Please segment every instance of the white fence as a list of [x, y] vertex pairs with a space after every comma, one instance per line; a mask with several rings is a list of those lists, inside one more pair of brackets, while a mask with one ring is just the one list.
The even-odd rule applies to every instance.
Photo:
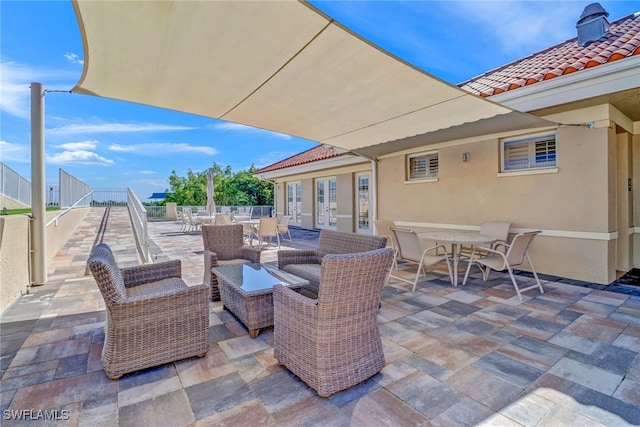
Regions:
[[60, 208], [63, 209], [67, 209], [72, 207], [90, 207], [91, 198], [87, 197], [91, 191], [91, 187], [77, 178], [71, 175], [62, 169], [59, 169], [59, 185]]
[[0, 194], [29, 206], [31, 205], [31, 183], [12, 169], [0, 161]]
[[127, 197], [127, 204], [131, 222], [134, 231], [134, 235], [139, 246], [140, 253], [145, 264], [149, 261], [148, 231], [147, 230], [147, 211], [131, 188], [127, 188], [128, 199]]

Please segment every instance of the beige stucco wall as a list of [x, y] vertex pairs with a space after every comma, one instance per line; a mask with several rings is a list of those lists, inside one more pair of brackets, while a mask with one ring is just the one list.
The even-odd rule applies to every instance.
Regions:
[[[511, 221], [513, 231], [543, 230], [530, 251], [537, 269], [542, 273], [605, 284], [616, 280], [616, 270], [640, 266], [640, 135], [630, 135], [638, 126], [629, 126], [629, 120], [607, 104], [585, 108], [555, 107], [546, 118], [561, 123], [571, 123], [548, 131], [556, 131], [558, 168], [551, 173], [528, 173], [500, 174], [500, 141], [496, 138], [464, 144], [457, 140], [381, 157], [378, 162], [378, 218], [391, 219], [417, 230], [440, 228], [478, 229], [486, 221]], [[354, 210], [354, 177], [358, 171], [370, 171], [370, 162], [344, 168], [325, 169], [278, 179], [282, 183], [297, 181], [302, 182], [303, 228], [314, 228], [314, 178], [334, 176], [338, 179], [339, 230], [354, 231], [356, 214]], [[434, 150], [439, 152], [439, 179], [435, 182], [405, 182], [406, 155]], [[626, 182], [629, 175], [633, 180], [632, 192], [628, 193]], [[470, 162], [462, 162], [462, 153], [470, 153]], [[594, 127], [590, 128], [579, 123], [592, 123]], [[286, 184], [280, 190], [284, 199]], [[616, 120], [625, 124], [618, 126]]]
[[[0, 218], [4, 223], [0, 237], [0, 314], [29, 287], [29, 215], [8, 215]], [[89, 212], [89, 208], [72, 209], [46, 228], [47, 261], [51, 262], [57, 253], [66, 243], [78, 225]], [[46, 213], [47, 222], [55, 218], [60, 212], [56, 211], [50, 211]]]
[[13, 209], [21, 209], [28, 208], [29, 206], [21, 203], [15, 200], [16, 199], [9, 198], [1, 194], [0, 195], [0, 211], [2, 208]]
[[29, 258], [28, 239], [29, 217], [26, 215], [9, 215], [0, 217], [0, 221], [4, 223], [0, 237], [0, 313], [2, 312], [21, 295], [21, 292], [25, 292], [29, 283]]
[[[78, 225], [85, 217], [89, 211], [90, 208], [78, 208], [70, 210], [46, 228], [47, 261], [52, 261], [57, 253], [66, 243]], [[48, 221], [52, 220], [60, 212], [56, 211], [47, 212]]]
[[[596, 238], [539, 237], [531, 252], [539, 270], [544, 273], [607, 284], [614, 279], [615, 270], [611, 265], [608, 233], [616, 231], [615, 190], [616, 141], [614, 132], [608, 127], [593, 129], [582, 127], [560, 127], [557, 132], [558, 173], [498, 176], [500, 165], [500, 142], [496, 139], [475, 143], [439, 148], [439, 178], [437, 182], [421, 183], [404, 183], [405, 155], [383, 158], [379, 163], [379, 218], [391, 219], [401, 222], [431, 224], [463, 228], [478, 227], [484, 222], [494, 220], [511, 221], [513, 229], [540, 229], [550, 234], [586, 236], [592, 235]], [[470, 162], [464, 164], [461, 159], [464, 152], [470, 153]]]

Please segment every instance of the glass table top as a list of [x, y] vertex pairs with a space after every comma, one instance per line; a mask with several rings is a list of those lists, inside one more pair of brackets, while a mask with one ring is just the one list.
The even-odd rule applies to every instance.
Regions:
[[225, 265], [212, 268], [213, 273], [223, 278], [223, 279], [246, 292], [262, 291], [273, 288], [274, 284], [282, 284], [286, 286], [303, 286], [309, 283], [307, 280], [270, 266], [263, 264], [253, 263], [249, 264]]

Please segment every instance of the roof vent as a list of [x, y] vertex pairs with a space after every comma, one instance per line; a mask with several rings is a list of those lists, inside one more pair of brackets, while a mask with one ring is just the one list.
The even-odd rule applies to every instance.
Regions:
[[599, 3], [592, 3], [585, 7], [585, 8], [576, 24], [578, 35], [578, 44], [581, 46], [585, 46], [590, 43], [597, 40], [603, 36], [609, 31], [610, 25], [606, 18], [610, 15]]

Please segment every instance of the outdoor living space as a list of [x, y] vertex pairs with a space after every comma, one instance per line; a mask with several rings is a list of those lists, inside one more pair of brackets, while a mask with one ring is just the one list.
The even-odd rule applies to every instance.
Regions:
[[[358, 385], [323, 399], [273, 358], [273, 328], [265, 328], [256, 339], [250, 339], [246, 328], [218, 302], [210, 302], [209, 352], [202, 358], [192, 358], [129, 374], [116, 381], [108, 379], [99, 361], [104, 338], [105, 312], [103, 299], [85, 264], [104, 214], [104, 208], [93, 208], [49, 267], [47, 285], [33, 288], [8, 309], [1, 318], [2, 360], [1, 402], [4, 425], [23, 425], [25, 420], [50, 419], [41, 425], [160, 425], [164, 426], [245, 425], [330, 425], [335, 426], [408, 425], [638, 425], [640, 415], [640, 297], [575, 285], [559, 278], [542, 277], [545, 292], [526, 291], [520, 303], [506, 274], [494, 272], [486, 283], [476, 269], [465, 286], [452, 287], [444, 264], [433, 267], [412, 293], [412, 285], [393, 279], [384, 287], [378, 318], [387, 364], [380, 373]], [[153, 260], [181, 259], [183, 277], [190, 286], [202, 283], [203, 245], [200, 233], [178, 233], [176, 222], [148, 223]], [[111, 208], [108, 223], [99, 239], [110, 245], [121, 267], [139, 264], [126, 208]], [[311, 248], [316, 244], [318, 232], [292, 228], [292, 242], [284, 241], [282, 247]], [[262, 250], [262, 262], [276, 261], [277, 246]], [[416, 268], [400, 262], [400, 270]], [[530, 280], [524, 274], [518, 280]]]

